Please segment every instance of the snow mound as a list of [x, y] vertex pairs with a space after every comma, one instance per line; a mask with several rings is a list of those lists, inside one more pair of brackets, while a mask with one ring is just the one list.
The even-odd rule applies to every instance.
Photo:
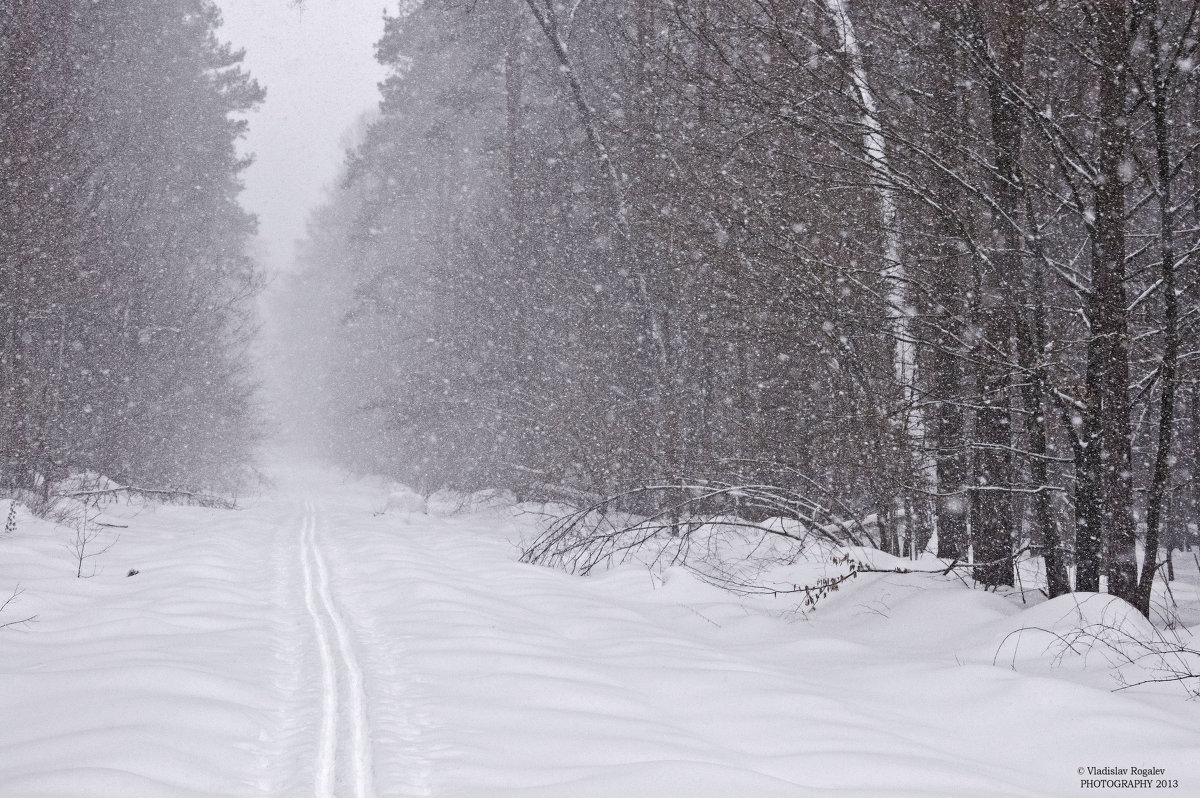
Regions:
[[[860, 574], [813, 612], [800, 610], [796, 594], [740, 595], [717, 589], [692, 567], [653, 569], [632, 563], [585, 578], [517, 562], [513, 537], [530, 533], [535, 519], [502, 507], [452, 515], [372, 515], [382, 488], [295, 469], [282, 475], [278, 493], [257, 498], [239, 512], [183, 507], [123, 508], [121, 536], [90, 579], [76, 579], [63, 544], [71, 532], [21, 515], [18, 533], [0, 539], [0, 589], [19, 581], [26, 589], [14, 611], [38, 616], [37, 623], [0, 634], [0, 798], [228, 798], [324, 794], [313, 783], [336, 774], [343, 789], [355, 762], [372, 762], [370, 793], [381, 796], [443, 795], [470, 798], [818, 796], [935, 798], [1067, 795], [1079, 789], [1077, 769], [1100, 762], [1158, 766], [1188, 789], [1200, 783], [1200, 762], [1193, 756], [1200, 705], [1151, 686], [1114, 694], [1108, 661], [1092, 656], [1080, 667], [1057, 667], [1030, 636], [998, 647], [1015, 631], [1036, 624], [1063, 636], [1080, 625], [1112, 627], [1135, 642], [1151, 641], [1150, 630], [1122, 608], [1080, 596], [1081, 609], [1060, 600], [1024, 612], [1010, 599], [967, 587], [952, 575]], [[839, 570], [822, 554], [783, 566], [832, 574]], [[325, 614], [313, 614], [309, 560]], [[878, 556], [872, 564], [926, 567]]]
[[1128, 602], [1105, 594], [1077, 593], [1047, 601], [1011, 618], [996, 631], [995, 661], [1016, 668], [1032, 670], [1063, 669], [1081, 672], [1108, 673], [1121, 686], [1146, 685], [1174, 686], [1191, 695], [1200, 694], [1200, 648], [1188, 630], [1158, 630]]

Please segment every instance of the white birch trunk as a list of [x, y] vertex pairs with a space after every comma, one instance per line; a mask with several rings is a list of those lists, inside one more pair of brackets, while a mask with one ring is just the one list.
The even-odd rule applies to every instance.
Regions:
[[[907, 277], [902, 258], [901, 238], [897, 226], [897, 202], [895, 192], [889, 184], [890, 176], [885, 139], [852, 21], [848, 13], [846, 0], [823, 0], [838, 33], [839, 48], [847, 62], [855, 100], [861, 109], [860, 122], [863, 128], [863, 148], [866, 161], [878, 179], [875, 191], [879, 203], [884, 239], [884, 267], [881, 274], [886, 286], [885, 303], [894, 341], [893, 360], [894, 376], [901, 392], [901, 416], [902, 434], [912, 443], [923, 481], [934, 487], [937, 481], [935, 460], [924, 453], [925, 429], [923, 414], [916, 404], [916, 349], [911, 332], [911, 310], [908, 300]], [[905, 532], [911, 556], [915, 556], [911, 524], [913, 519], [906, 519]]]
[[848, 14], [845, 0], [824, 0], [838, 33], [840, 50], [848, 61], [851, 82], [861, 111], [860, 121], [863, 127], [863, 145], [866, 159], [870, 167], [881, 179], [875, 190], [879, 204], [884, 237], [884, 255], [885, 265], [882, 275], [887, 286], [886, 305], [895, 344], [893, 359], [895, 377], [901, 388], [905, 407], [904, 426], [908, 434], [923, 437], [922, 416], [914, 407], [915, 377], [915, 347], [911, 335], [910, 310], [907, 300], [906, 274], [902, 260], [901, 241], [897, 227], [897, 204], [894, 190], [888, 185], [889, 173], [885, 141], [852, 22]]

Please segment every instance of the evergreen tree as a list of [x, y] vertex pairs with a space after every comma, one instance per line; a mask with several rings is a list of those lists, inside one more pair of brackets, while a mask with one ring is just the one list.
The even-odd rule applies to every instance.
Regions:
[[134, 6], [113, 1], [45, 4], [15, 0], [1, 12], [0, 136], [4, 243], [0, 258], [0, 308], [5, 326], [0, 398], [0, 475], [10, 488], [44, 487], [75, 469], [94, 470], [116, 478], [177, 486], [214, 485], [235, 477], [254, 440], [251, 395], [244, 350], [252, 330], [251, 300], [261, 278], [244, 251], [255, 222], [237, 203], [240, 173], [247, 164], [234, 149], [246, 123], [236, 117], [260, 101], [263, 92], [239, 67], [241, 56], [216, 40], [219, 12], [210, 0], [155, 0]]

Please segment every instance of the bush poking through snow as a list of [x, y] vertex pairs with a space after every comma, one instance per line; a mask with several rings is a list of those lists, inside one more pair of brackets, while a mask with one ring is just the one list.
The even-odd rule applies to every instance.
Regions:
[[[689, 485], [642, 486], [574, 509], [548, 511], [548, 521], [541, 533], [522, 551], [521, 560], [582, 575], [628, 563], [637, 563], [653, 569], [684, 567], [706, 583], [738, 594], [779, 596], [803, 594], [803, 608], [810, 609], [861, 573], [947, 575], [971, 569], [972, 563], [938, 561], [930, 568], [911, 568], [897, 563], [880, 568], [854, 552], [874, 550], [877, 540], [871, 536], [870, 524], [839, 517], [817, 503], [779, 487], [706, 482]], [[838, 572], [831, 574], [824, 572], [830, 563]]]
[[804, 599], [804, 607], [808, 609], [815, 609], [818, 603], [833, 592], [837, 592], [842, 583], [856, 578], [860, 572], [870, 570], [866, 565], [855, 560], [848, 553], [843, 556], [833, 558], [832, 562], [834, 566], [847, 566], [849, 570], [845, 573], [837, 576], [820, 578], [815, 585], [803, 587]]
[[[1053, 667], [1061, 667], [1077, 657], [1083, 665], [1099, 657], [1107, 668], [1111, 668], [1121, 690], [1152, 684], [1179, 684], [1191, 698], [1200, 698], [1200, 650], [1191, 634], [1178, 628], [1161, 630], [1150, 623], [1131, 605], [1120, 599], [1103, 594], [1073, 594], [1047, 602], [1034, 610], [1049, 621], [1043, 625], [1027, 625], [1010, 632], [1001, 642], [993, 659], [993, 665], [1007, 659], [1015, 670], [1019, 660], [1030, 658], [1027, 637], [1040, 642], [1033, 658], [1048, 656]], [[1060, 611], [1065, 603], [1071, 605], [1066, 613]]]
[[17, 620], [5, 621], [2, 617], [7, 609], [17, 601], [23, 591], [19, 585], [18, 585], [7, 599], [0, 603], [0, 629], [24, 625], [36, 621], [37, 617], [36, 615]]
[[842, 517], [804, 495], [771, 485], [739, 485], [710, 481], [701, 481], [691, 484], [643, 485], [552, 516], [544, 531], [522, 553], [522, 562], [548, 565], [581, 575], [627, 562], [639, 562], [655, 566], [694, 565], [701, 560], [718, 565], [741, 552], [770, 565], [788, 561], [813, 543], [857, 546], [875, 543], [866, 527], [851, 516]]
[[[36, 620], [36, 615], [16, 620], [4, 620], [4, 614], [17, 600], [23, 591], [18, 584], [7, 598], [0, 602], [0, 629], [27, 624]], [[16, 533], [16, 499], [10, 500], [4, 528], [5, 536]]]
[[[90, 514], [88, 505], [85, 505], [76, 523], [74, 539], [67, 545], [76, 565], [76, 578], [90, 578], [96, 574], [96, 565], [88, 562], [106, 553], [118, 542], [120, 536], [115, 536], [105, 544], [100, 539], [102, 535], [101, 525], [95, 522], [99, 514]], [[90, 566], [90, 570], [85, 574], [85, 566]]]

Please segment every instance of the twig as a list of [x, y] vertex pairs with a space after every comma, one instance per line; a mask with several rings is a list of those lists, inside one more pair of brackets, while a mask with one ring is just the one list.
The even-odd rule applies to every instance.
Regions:
[[[2, 603], [0, 603], [0, 613], [2, 613], [24, 592], [19, 585], [13, 589], [13, 593]], [[0, 629], [31, 623], [37, 619], [38, 615], [33, 615], [21, 620], [12, 621], [0, 623]]]

